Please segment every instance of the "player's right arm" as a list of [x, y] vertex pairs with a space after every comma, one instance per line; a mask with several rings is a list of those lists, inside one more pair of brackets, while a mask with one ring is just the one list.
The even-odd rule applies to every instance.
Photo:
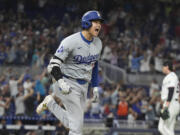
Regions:
[[55, 79], [57, 81], [63, 77], [60, 67], [61, 63], [62, 65], [62, 60], [57, 57], [58, 56], [53, 56], [53, 59], [52, 57], [48, 66], [48, 73], [50, 73]]
[[63, 76], [63, 75], [60, 68], [62, 63], [63, 63], [68, 56], [71, 51], [70, 45], [70, 41], [66, 38], [67, 39], [64, 39], [61, 43], [52, 59], [51, 59], [49, 64], [48, 67], [48, 73], [50, 73], [58, 83], [58, 84], [61, 89], [63, 94], [68, 94], [72, 91], [70, 91], [70, 86], [64, 81]]
[[161, 115], [160, 113], [162, 119], [165, 120], [169, 118], [169, 110], [168, 110], [170, 102], [171, 102], [173, 96], [174, 90], [175, 88], [173, 86], [169, 86], [168, 88], [167, 86], [168, 92], [167, 99], [163, 105], [163, 107], [161, 111]]

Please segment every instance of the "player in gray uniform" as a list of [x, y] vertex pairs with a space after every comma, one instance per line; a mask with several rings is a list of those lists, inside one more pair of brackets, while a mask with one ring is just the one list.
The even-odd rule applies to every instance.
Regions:
[[176, 117], [178, 116], [180, 110], [179, 99], [179, 81], [177, 75], [173, 71], [173, 67], [172, 63], [167, 61], [168, 62], [164, 62], [162, 72], [167, 75], [165, 77], [163, 80], [162, 84], [161, 99], [163, 103], [163, 106], [161, 112], [161, 116], [159, 120], [158, 130], [159, 130], [162, 135], [174, 135], [174, 129], [176, 121]]
[[[46, 96], [44, 100], [40, 103], [36, 110], [38, 114], [47, 109], [51, 111], [63, 124], [65, 127], [69, 128], [69, 135], [82, 135], [83, 122], [84, 118], [84, 110], [87, 96], [87, 92], [89, 84], [91, 83], [93, 88], [93, 96], [92, 101], [97, 102], [99, 97], [98, 88], [98, 78], [97, 80], [98, 72], [98, 61], [102, 48], [102, 43], [98, 36], [101, 29], [101, 24], [103, 20], [101, 16], [98, 11], [87, 11], [83, 16], [81, 21], [83, 30], [80, 32], [71, 35], [65, 38], [61, 43], [50, 62], [48, 66], [48, 71], [53, 77], [57, 81], [53, 84], [54, 90], [53, 95]], [[65, 110], [57, 104], [54, 99], [54, 96], [58, 97], [62, 102], [65, 108]]]

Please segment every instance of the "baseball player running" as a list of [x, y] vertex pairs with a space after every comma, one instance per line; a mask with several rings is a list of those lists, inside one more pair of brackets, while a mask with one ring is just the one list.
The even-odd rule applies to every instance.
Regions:
[[[93, 100], [94, 102], [98, 101], [99, 96], [98, 89], [98, 82], [97, 78], [98, 72], [98, 61], [102, 47], [102, 43], [98, 36], [101, 29], [101, 23], [104, 21], [98, 11], [87, 11], [83, 16], [81, 22], [82, 27], [82, 31], [71, 35], [65, 38], [61, 43], [55, 53], [48, 66], [48, 71], [53, 77], [57, 81], [53, 85], [55, 92], [51, 95], [46, 96], [44, 100], [40, 103], [36, 110], [38, 114], [47, 109], [53, 113], [69, 130], [69, 135], [82, 135], [83, 122], [84, 118], [84, 109], [86, 101], [88, 86], [91, 81], [93, 89]], [[54, 100], [55, 96], [59, 98], [62, 102], [65, 108], [60, 107]]]
[[162, 72], [166, 75], [164, 79], [163, 80], [162, 84], [161, 99], [163, 103], [163, 106], [161, 112], [161, 116], [159, 122], [158, 129], [162, 135], [174, 135], [174, 129], [176, 121], [176, 118], [179, 113], [180, 108], [179, 101], [179, 81], [177, 76], [173, 71], [173, 66], [171, 62], [170, 61], [166, 61], [165, 63], [164, 61]]

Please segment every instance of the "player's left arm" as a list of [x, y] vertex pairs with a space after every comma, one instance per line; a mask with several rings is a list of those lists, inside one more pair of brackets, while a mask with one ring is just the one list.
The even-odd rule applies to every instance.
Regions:
[[99, 97], [98, 84], [99, 86], [98, 77], [98, 62], [96, 62], [93, 69], [92, 74], [91, 85], [93, 88], [93, 97], [92, 101], [94, 102], [98, 102], [99, 101]]
[[168, 91], [167, 99], [165, 105], [164, 103], [164, 107], [167, 107], [168, 108], [171, 101], [173, 97], [176, 85], [176, 82], [174, 78], [172, 77], [171, 76], [168, 80], [167, 86], [166, 87]]
[[175, 87], [168, 87], [168, 97], [166, 103], [165, 102], [165, 107], [169, 107], [169, 105], [172, 99]]
[[[98, 61], [100, 57], [99, 57], [97, 61], [96, 61], [92, 71], [92, 74], [91, 85], [93, 88], [93, 97], [92, 101], [94, 102], [98, 102], [99, 100], [99, 92], [98, 87], [99, 83], [98, 80], [99, 82], [98, 77]], [[99, 55], [100, 55], [102, 48], [102, 42], [99, 38], [98, 42], [99, 40], [98, 44], [99, 46], [98, 45], [99, 49]]]
[[164, 121], [165, 120], [169, 118], [169, 110], [168, 110], [170, 102], [172, 101], [173, 96], [175, 89], [175, 81], [174, 83], [173, 79], [172, 79], [168, 82], [167, 87], [168, 92], [167, 99], [164, 104], [163, 107], [163, 109], [161, 111], [161, 117]]

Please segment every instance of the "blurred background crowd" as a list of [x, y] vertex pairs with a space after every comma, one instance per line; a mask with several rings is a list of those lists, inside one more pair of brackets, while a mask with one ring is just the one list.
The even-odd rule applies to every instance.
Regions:
[[[51, 57], [59, 45], [62, 39], [70, 34], [81, 30], [81, 25], [80, 20], [84, 12], [94, 9], [99, 10], [106, 21], [102, 26], [102, 31], [100, 35], [103, 45], [101, 60], [126, 70], [127, 73], [156, 73], [161, 73], [161, 70], [163, 61], [168, 59], [173, 61], [177, 70], [179, 69], [180, 57], [180, 10], [178, 0], [174, 1], [152, 0], [148, 1], [140, 0], [125, 0], [127, 1], [113, 0], [109, 1], [105, 0], [93, 0], [86, 1], [80, 0], [71, 0], [67, 2], [64, 0], [33, 0], [29, 1], [19, 0], [0, 0], [0, 66], [5, 66], [9, 67], [0, 75], [0, 116], [25, 116], [36, 117], [35, 109], [39, 102], [49, 93], [53, 92], [51, 80], [47, 73], [46, 68]], [[140, 120], [146, 120], [155, 121], [159, 115], [160, 101], [160, 87], [155, 79], [147, 86], [134, 86], [121, 82], [113, 84], [107, 83], [101, 75], [103, 71], [99, 70], [99, 79], [100, 83], [99, 90], [101, 99], [99, 103], [93, 104], [88, 100], [85, 114], [85, 118], [101, 118], [112, 117], [129, 121]], [[27, 68], [24, 72], [18, 72], [13, 69], [14, 65]], [[55, 118], [49, 112], [45, 112], [41, 117], [46, 118]], [[40, 73], [32, 75], [28, 71], [32, 69], [35, 70], [41, 69]], [[5, 121], [10, 123], [17, 122], [26, 122], [28, 121]]]

